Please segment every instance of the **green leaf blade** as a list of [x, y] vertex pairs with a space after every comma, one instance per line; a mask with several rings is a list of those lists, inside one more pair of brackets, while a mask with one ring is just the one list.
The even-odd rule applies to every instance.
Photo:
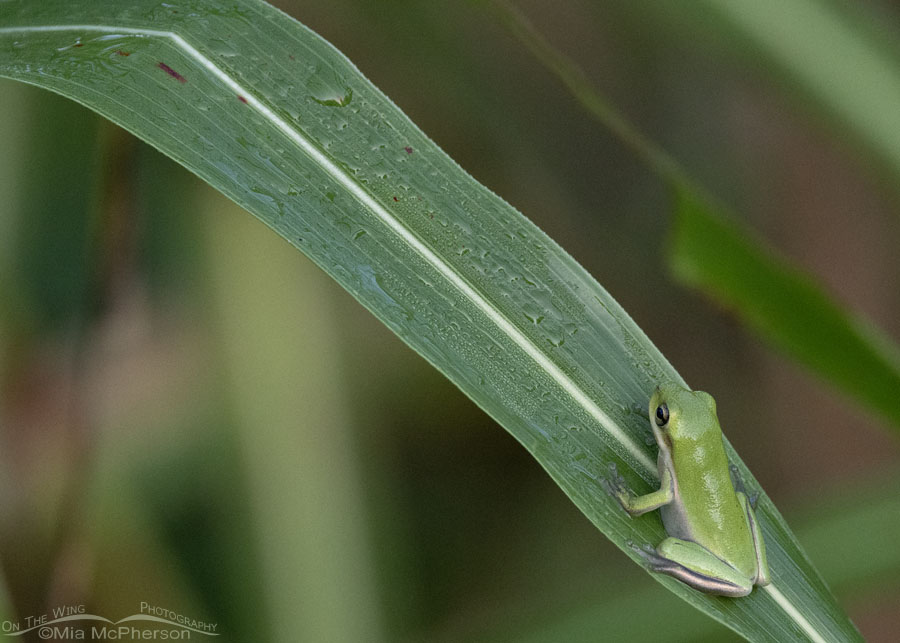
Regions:
[[[464, 172], [329, 44], [282, 13], [261, 2], [193, 2], [176, 8], [142, 0], [115, 3], [113, 10], [93, 1], [12, 2], [0, 6], [0, 74], [51, 89], [93, 108], [172, 157], [251, 212], [323, 268], [398, 335], [444, 373], [523, 444], [589, 518], [633, 559], [630, 543], [658, 543], [665, 533], [657, 516], [631, 520], [602, 489], [609, 463], [615, 463], [635, 489], [643, 491], [656, 485], [655, 448], [647, 446], [647, 417], [632, 408], [645, 406], [651, 390], [661, 381], [682, 379], [610, 295], [566, 253], [523, 216]], [[708, 597], [666, 577], [657, 579], [687, 601], [752, 640], [853, 640], [859, 636], [804, 556], [772, 503], [763, 497], [759, 509], [776, 586], [739, 600]], [[759, 486], [729, 446], [729, 453], [751, 490]]]
[[730, 310], [767, 340], [836, 385], [838, 389], [854, 397], [892, 423], [894, 428], [900, 427], [900, 410], [895, 402], [900, 387], [900, 358], [894, 345], [872, 325], [853, 316], [839, 306], [816, 284], [724, 217], [715, 215], [702, 203], [682, 190], [678, 197], [669, 261], [673, 272], [685, 284], [699, 289]]
[[769, 69], [775, 68], [783, 75], [788, 91], [801, 94], [811, 108], [820, 110], [836, 123], [852, 132], [851, 142], [861, 145], [893, 178], [900, 172], [900, 119], [896, 110], [884, 108], [900, 101], [900, 77], [896, 72], [900, 54], [896, 45], [896, 35], [878, 23], [885, 19], [873, 8], [838, 0], [793, 0], [789, 2], [766, 0], [750, 3], [737, 3], [724, 0], [706, 0], [693, 6], [673, 4], [680, 11], [697, 12], [707, 29], [711, 21], [719, 21], [731, 31], [733, 45], [744, 45], [756, 61], [763, 60]]

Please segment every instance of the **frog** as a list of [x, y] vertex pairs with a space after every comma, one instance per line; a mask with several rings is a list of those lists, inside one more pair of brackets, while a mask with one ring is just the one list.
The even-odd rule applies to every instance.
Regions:
[[659, 509], [667, 537], [655, 547], [648, 545], [638, 549], [652, 571], [666, 574], [701, 592], [728, 597], [748, 596], [755, 586], [765, 586], [771, 582], [762, 531], [754, 510], [755, 501], [751, 501], [739, 477], [736, 468], [729, 465], [714, 398], [708, 393], [690, 390], [677, 383], [665, 383], [657, 387], [651, 396], [648, 409], [651, 429], [659, 449], [657, 461], [660, 483], [659, 490], [638, 497], [628, 490], [623, 479], [615, 473], [612, 482], [612, 493], [631, 518]]

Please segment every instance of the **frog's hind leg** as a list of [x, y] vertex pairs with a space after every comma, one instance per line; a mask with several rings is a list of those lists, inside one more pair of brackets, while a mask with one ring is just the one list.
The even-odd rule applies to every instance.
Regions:
[[654, 553], [644, 551], [642, 554], [653, 571], [669, 575], [696, 589], [707, 593], [738, 598], [750, 594], [753, 588], [753, 581], [697, 543], [670, 537], [659, 544]]

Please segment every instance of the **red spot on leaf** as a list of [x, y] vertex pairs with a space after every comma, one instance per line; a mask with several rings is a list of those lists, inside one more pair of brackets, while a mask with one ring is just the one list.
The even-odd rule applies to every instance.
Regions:
[[394, 196], [393, 199], [396, 202], [398, 202], [398, 197]]
[[249, 103], [248, 102], [247, 99], [243, 96], [242, 95], [238, 95], [237, 97], [239, 101], [240, 101], [245, 104]]
[[177, 80], [183, 84], [187, 82], [187, 79], [170, 67], [163, 62], [159, 62], [158, 67]]
[[295, 59], [294, 55], [289, 55], [289, 59], [293, 61], [294, 59], [295, 61]]
[[412, 154], [414, 150], [413, 149], [412, 147], [408, 146], [404, 147], [404, 149], [407, 153], [408, 154]]
[[79, 43], [74, 44], [73, 46], [77, 48], [79, 47], [83, 47], [84, 45], [84, 44], [79, 42]]
[[126, 56], [124, 57], [130, 56], [130, 52], [126, 52], [121, 50], [117, 50], [115, 53], [120, 56]]

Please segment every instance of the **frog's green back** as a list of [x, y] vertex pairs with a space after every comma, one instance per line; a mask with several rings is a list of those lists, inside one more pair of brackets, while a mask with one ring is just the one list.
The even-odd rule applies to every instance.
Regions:
[[664, 433], [668, 439], [676, 482], [676, 501], [660, 510], [669, 535], [695, 541], [752, 578], [756, 568], [755, 550], [745, 514], [734, 489], [713, 398], [707, 394], [673, 386], [662, 387], [656, 397], [667, 404], [671, 416]]

